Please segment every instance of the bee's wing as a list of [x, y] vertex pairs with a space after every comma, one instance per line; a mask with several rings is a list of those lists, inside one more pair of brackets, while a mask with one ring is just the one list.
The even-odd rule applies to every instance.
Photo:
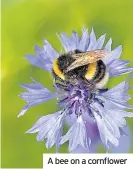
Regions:
[[106, 51], [102, 50], [93, 50], [95, 51], [91, 51], [83, 53], [75, 54], [71, 56], [76, 60], [69, 66], [68, 66], [67, 70], [64, 72], [69, 72], [69, 71], [81, 66], [88, 65], [86, 64], [97, 62], [97, 61], [102, 59], [104, 56], [108, 55], [108, 53]]

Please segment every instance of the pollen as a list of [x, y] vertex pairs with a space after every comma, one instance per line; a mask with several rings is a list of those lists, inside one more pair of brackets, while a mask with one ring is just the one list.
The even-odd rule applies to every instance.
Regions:
[[58, 58], [54, 60], [53, 65], [53, 69], [55, 74], [62, 79], [65, 80], [65, 77], [61, 71], [58, 66]]

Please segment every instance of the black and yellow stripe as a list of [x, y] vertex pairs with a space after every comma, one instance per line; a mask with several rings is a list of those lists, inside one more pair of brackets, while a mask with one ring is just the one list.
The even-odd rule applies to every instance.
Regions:
[[65, 80], [65, 77], [63, 73], [59, 68], [58, 63], [58, 58], [54, 60], [53, 65], [53, 70], [56, 75], [63, 80]]
[[97, 62], [93, 63], [92, 63], [88, 65], [88, 69], [85, 75], [85, 78], [90, 81], [91, 80], [94, 78], [97, 71]]
[[65, 82], [69, 82], [73, 84], [73, 83], [75, 84], [79, 82], [77, 81], [81, 81], [80, 80], [85, 82], [86, 83], [94, 84], [94, 87], [97, 84], [99, 84], [99, 86], [102, 86], [102, 83], [104, 86], [104, 78], [106, 82], [107, 80], [106, 76], [105, 78], [106, 72], [106, 67], [102, 60], [100, 60], [96, 62], [87, 64], [88, 65], [80, 66], [67, 72], [66, 71], [67, 67], [72, 64], [74, 60], [71, 56], [70, 54], [66, 54], [62, 55], [58, 58], [54, 60], [53, 65], [53, 76], [54, 76], [56, 80], [60, 80]]
[[94, 83], [98, 83], [104, 78], [106, 71], [106, 67], [102, 60], [99, 60], [97, 63], [97, 69], [94, 79], [93, 78]]

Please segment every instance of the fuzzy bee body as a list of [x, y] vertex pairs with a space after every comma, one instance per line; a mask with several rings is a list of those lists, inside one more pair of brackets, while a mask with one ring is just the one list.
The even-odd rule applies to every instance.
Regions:
[[[98, 55], [98, 51], [90, 52], [86, 54], [78, 50], [76, 50], [62, 55], [58, 58], [54, 60], [53, 67], [53, 74], [55, 81], [55, 85], [60, 82], [64, 85], [66, 85], [68, 83], [75, 85], [80, 81], [86, 85], [87, 85], [90, 90], [99, 89], [104, 87], [108, 80], [108, 75], [105, 64], [103, 62]], [[86, 60], [88, 60], [87, 56], [88, 58], [91, 54], [92, 54], [92, 55], [89, 61]], [[94, 59], [93, 59], [93, 53], [95, 54]], [[93, 63], [92, 59], [95, 61]], [[97, 53], [97, 57], [96, 55]]]

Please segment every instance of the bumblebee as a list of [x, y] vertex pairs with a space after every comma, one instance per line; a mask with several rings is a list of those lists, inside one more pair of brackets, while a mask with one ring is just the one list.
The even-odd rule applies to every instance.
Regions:
[[102, 60], [102, 58], [106, 56], [108, 53], [103, 50], [96, 50], [85, 52], [83, 52], [79, 50], [75, 50], [61, 55], [56, 59], [54, 60], [53, 65], [53, 74], [55, 86], [65, 88], [63, 89], [67, 88], [67, 84], [77, 85], [79, 81], [80, 81], [89, 88], [90, 92], [91, 91], [98, 89], [102, 89], [105, 86], [108, 81], [109, 77], [109, 72], [108, 74], [106, 66]]

